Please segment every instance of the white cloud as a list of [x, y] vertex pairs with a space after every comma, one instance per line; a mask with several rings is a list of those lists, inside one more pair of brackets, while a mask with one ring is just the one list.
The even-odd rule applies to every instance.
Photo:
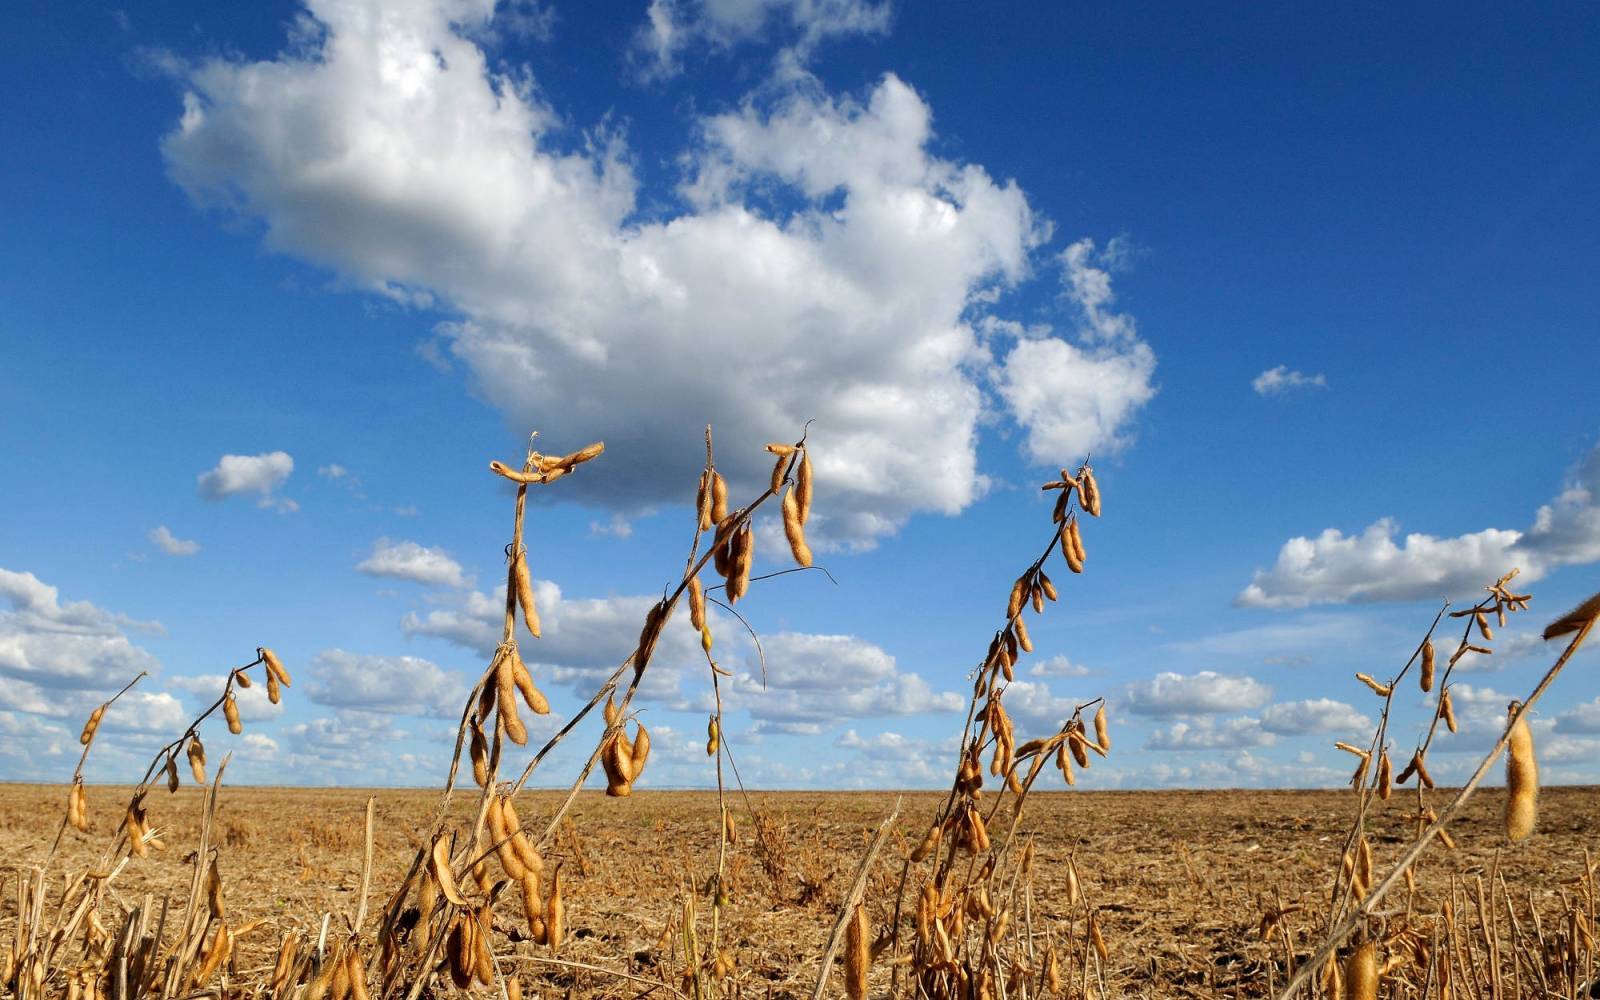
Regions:
[[[533, 641], [518, 624], [521, 654], [542, 686], [547, 676], [586, 698], [634, 651], [647, 612], [657, 599], [641, 595], [594, 599], [568, 598], [553, 581], [533, 581], [543, 638]], [[401, 627], [409, 635], [431, 635], [475, 651], [486, 661], [500, 640], [506, 593], [503, 585], [490, 595], [475, 591], [444, 599], [444, 606], [425, 614], [407, 613]], [[687, 613], [682, 607], [666, 624], [641, 687], [642, 696], [674, 705], [682, 700], [680, 685], [689, 670], [702, 674], [706, 670], [698, 633], [690, 626]], [[714, 612], [711, 619], [718, 643], [725, 646], [739, 641], [736, 633]]]
[[1089, 669], [1083, 665], [1072, 662], [1062, 653], [1037, 661], [1028, 672], [1029, 676], [1049, 678], [1083, 677], [1089, 675]]
[[350, 475], [348, 469], [338, 464], [330, 464], [318, 467], [317, 471], [319, 476], [333, 480], [347, 479]]
[[1280, 365], [1261, 373], [1252, 380], [1251, 385], [1256, 394], [1266, 397], [1282, 397], [1294, 391], [1312, 388], [1325, 388], [1327, 384], [1325, 376], [1321, 373], [1307, 375], [1297, 370], [1290, 370], [1284, 365]]
[[627, 538], [631, 536], [633, 530], [631, 521], [622, 514], [615, 514], [607, 521], [591, 521], [589, 525], [589, 534], [595, 536], [610, 536], [618, 538]]
[[1236, 598], [1239, 605], [1250, 607], [1297, 608], [1319, 603], [1371, 602], [1447, 596], [1477, 590], [1517, 564], [1513, 549], [1521, 534], [1515, 531], [1491, 529], [1446, 539], [1419, 533], [1408, 534], [1401, 545], [1394, 542], [1398, 524], [1385, 517], [1358, 535], [1345, 536], [1338, 529], [1328, 528], [1315, 538], [1297, 537], [1285, 542], [1272, 570], [1257, 570], [1252, 583]]
[[887, 0], [875, 4], [861, 0], [651, 0], [645, 23], [637, 30], [633, 45], [646, 60], [646, 76], [667, 76], [680, 71], [683, 53], [693, 47], [720, 50], [777, 35], [790, 42], [787, 51], [791, 59], [803, 61], [817, 45], [828, 37], [857, 34], [881, 34], [887, 31], [892, 10]]
[[1533, 582], [1559, 566], [1600, 562], [1600, 449], [1599, 445], [1587, 453], [1569, 473], [1560, 495], [1537, 510], [1533, 523], [1526, 531], [1490, 528], [1447, 538], [1414, 532], [1396, 544], [1397, 523], [1389, 518], [1379, 519], [1359, 535], [1347, 535], [1331, 527], [1316, 537], [1294, 537], [1285, 542], [1272, 569], [1256, 571], [1252, 582], [1235, 600], [1240, 606], [1295, 608], [1322, 603], [1355, 603], [1455, 596], [1475, 592], [1515, 566], [1523, 570], [1516, 583]]
[[1082, 311], [1081, 344], [1048, 337], [1020, 340], [1000, 368], [998, 391], [1015, 417], [1027, 430], [1026, 455], [1033, 463], [1058, 466], [1072, 463], [1094, 449], [1115, 449], [1127, 443], [1125, 429], [1136, 412], [1154, 395], [1155, 354], [1137, 336], [1132, 318], [1109, 310], [1112, 299], [1109, 274], [1089, 239], [1074, 242], [1061, 256], [1068, 297]]
[[[438, 333], [518, 434], [537, 426], [554, 450], [605, 438], [609, 454], [561, 484], [566, 497], [630, 512], [678, 501], [699, 472], [695, 429], [710, 419], [720, 431], [719, 465], [740, 497], [764, 484], [768, 465], [759, 443], [792, 435], [810, 418], [817, 455], [816, 537], [869, 543], [921, 510], [955, 514], [981, 494], [977, 424], [998, 408], [989, 388], [999, 382], [1035, 456], [1057, 464], [1120, 441], [1148, 389], [1149, 351], [1114, 313], [1086, 243], [1065, 255], [1071, 292], [1085, 317], [1079, 340], [1026, 340], [999, 364], [972, 329], [994, 297], [1025, 280], [1047, 231], [1015, 184], [998, 182], [980, 167], [931, 155], [931, 108], [906, 82], [888, 74], [859, 99], [832, 97], [802, 71], [760, 90], [734, 111], [702, 119], [685, 139], [686, 211], [666, 217], [639, 213], [666, 193], [639, 191], [623, 136], [601, 128], [575, 144], [527, 77], [497, 75], [471, 36], [489, 20], [493, 4], [310, 2], [319, 29], [273, 61], [209, 60], [189, 76], [182, 120], [162, 146], [172, 175], [196, 200], [264, 221], [267, 245], [329, 267], [357, 286], [453, 314]], [[844, 5], [779, 4], [783, 16]], [[1083, 389], [1087, 399], [1046, 394]]]
[[344, 709], [396, 714], [458, 718], [471, 685], [462, 674], [445, 671], [431, 661], [414, 656], [357, 654], [338, 649], [329, 649], [318, 654], [310, 664], [308, 697], [315, 703]]
[[1261, 726], [1268, 732], [1286, 734], [1337, 732], [1349, 733], [1372, 731], [1373, 721], [1347, 703], [1324, 698], [1270, 704], [1261, 712]]
[[[61, 604], [58, 589], [44, 583], [31, 573], [0, 569], [0, 598], [9, 602], [10, 610], [0, 612], [0, 679], [10, 676], [9, 698], [45, 703], [44, 688], [65, 689], [114, 690], [141, 671], [155, 671], [158, 665], [152, 654], [132, 644], [123, 630], [130, 628], [160, 630], [159, 624], [137, 622], [109, 613], [86, 601]], [[14, 702], [0, 704], [0, 708], [20, 706]]]
[[161, 525], [147, 533], [149, 541], [167, 555], [178, 557], [184, 557], [193, 555], [199, 552], [201, 547], [197, 541], [181, 539], [175, 536], [166, 525]]
[[1123, 701], [1128, 710], [1136, 714], [1150, 716], [1176, 716], [1210, 714], [1259, 708], [1269, 700], [1272, 688], [1248, 676], [1229, 676], [1210, 671], [1203, 671], [1190, 675], [1163, 671], [1150, 680], [1128, 685]]
[[1191, 722], [1179, 720], [1165, 729], [1157, 729], [1152, 732], [1145, 745], [1146, 749], [1175, 751], [1180, 750], [1208, 750], [1266, 746], [1274, 745], [1276, 736], [1264, 728], [1260, 720], [1246, 716], [1218, 722], [1208, 717]]
[[294, 463], [290, 455], [281, 450], [252, 456], [224, 454], [213, 469], [197, 477], [199, 494], [206, 499], [215, 501], [242, 494], [258, 494], [258, 505], [289, 511], [299, 509], [293, 500], [275, 498], [274, 492], [286, 482], [293, 471]]
[[899, 671], [894, 657], [876, 645], [854, 636], [782, 632], [762, 639], [767, 667], [764, 689], [760, 672], [748, 669], [739, 673], [731, 686], [732, 697], [724, 700], [749, 712], [754, 719], [787, 722], [825, 722], [849, 718], [868, 718], [960, 711], [966, 703], [956, 692], [936, 692], [920, 675]]
[[1056, 732], [1070, 717], [1079, 704], [1085, 703], [1088, 699], [1056, 695], [1046, 683], [1017, 680], [1006, 685], [1002, 702], [1008, 714], [1031, 736], [1044, 736]]
[[1600, 697], [1587, 702], [1582, 703], [1557, 715], [1554, 728], [1556, 732], [1570, 734], [1600, 734]]
[[442, 548], [426, 547], [409, 540], [392, 540], [385, 537], [377, 540], [369, 557], [357, 565], [356, 570], [369, 575], [414, 581], [423, 584], [462, 588], [470, 585], [464, 575], [462, 566]]

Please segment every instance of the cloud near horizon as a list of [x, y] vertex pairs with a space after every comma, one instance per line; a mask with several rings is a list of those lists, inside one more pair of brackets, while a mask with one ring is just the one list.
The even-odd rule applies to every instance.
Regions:
[[1398, 523], [1391, 518], [1381, 518], [1358, 534], [1347, 535], [1332, 527], [1313, 537], [1293, 537], [1283, 544], [1273, 568], [1257, 570], [1251, 583], [1234, 599], [1237, 606], [1269, 608], [1303, 608], [1311, 605], [1399, 601], [1474, 593], [1514, 567], [1520, 568], [1519, 582], [1532, 582], [1563, 566], [1600, 562], [1600, 445], [1596, 445], [1571, 469], [1559, 494], [1536, 510], [1530, 525], [1524, 530], [1489, 528], [1448, 538], [1413, 532], [1397, 542]]

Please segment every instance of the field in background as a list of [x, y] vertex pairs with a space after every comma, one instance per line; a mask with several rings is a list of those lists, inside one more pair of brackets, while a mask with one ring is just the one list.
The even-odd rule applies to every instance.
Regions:
[[[1264, 909], [1282, 900], [1322, 910], [1352, 810], [1350, 791], [1103, 792], [1033, 792], [1022, 828], [1037, 835], [1033, 913], [1035, 932], [1081, 940], [1085, 928], [1065, 916], [1067, 858], [1074, 852], [1088, 902], [1097, 908], [1108, 947], [1110, 994], [1161, 997], [1259, 995], [1284, 981], [1257, 929]], [[360, 879], [365, 800], [376, 795], [377, 826], [372, 909], [380, 907], [406, 872], [438, 795], [429, 790], [261, 789], [224, 787], [215, 830], [231, 925], [267, 917], [269, 926], [241, 940], [235, 960], [239, 981], [258, 982], [270, 973], [280, 934], [325, 912], [352, 913]], [[621, 800], [586, 791], [545, 855], [566, 883], [570, 936], [560, 958], [673, 979], [683, 964], [676, 921], [684, 886], [703, 886], [716, 864], [718, 822], [715, 793], [642, 791]], [[828, 933], [873, 830], [894, 804], [893, 793], [752, 793], [748, 802], [767, 820], [764, 846], [744, 801], [733, 795], [738, 837], [728, 863], [726, 924], [733, 944], [735, 996], [809, 997]], [[1503, 788], [1483, 789], [1451, 826], [1459, 850], [1431, 849], [1417, 869], [1419, 888], [1432, 899], [1445, 894], [1451, 871], [1465, 893], [1497, 869], [1520, 903], [1530, 892], [1540, 909], [1556, 910], [1558, 893], [1571, 895], [1589, 854], [1600, 859], [1600, 788], [1560, 787], [1542, 792], [1539, 830], [1526, 842], [1503, 850]], [[200, 794], [187, 786], [174, 795], [157, 788], [148, 801], [152, 821], [171, 848], [130, 862], [113, 890], [129, 906], [148, 891], [182, 909], [191, 869], [180, 857], [199, 841]], [[5, 868], [42, 859], [61, 822], [67, 786], [0, 785], [0, 857]], [[538, 962], [550, 952], [523, 940], [510, 946], [527, 964], [521, 977], [527, 996], [639, 996], [651, 985]], [[901, 859], [921, 838], [943, 794], [911, 793], [866, 894], [874, 926], [887, 925]], [[93, 869], [129, 796], [127, 788], [90, 787], [93, 834], [67, 830], [63, 850], [66, 871]], [[1413, 836], [1409, 792], [1375, 804], [1370, 829], [1380, 870], [1386, 870]], [[518, 803], [530, 825], [541, 826], [562, 794], [529, 790]], [[16, 886], [8, 881], [0, 895], [0, 924], [15, 918]], [[476, 796], [462, 795], [456, 813], [465, 823]], [[872, 969], [874, 993], [891, 971], [881, 962]], [[496, 929], [515, 932], [516, 922], [496, 914]], [[836, 976], [828, 995], [843, 995]]]

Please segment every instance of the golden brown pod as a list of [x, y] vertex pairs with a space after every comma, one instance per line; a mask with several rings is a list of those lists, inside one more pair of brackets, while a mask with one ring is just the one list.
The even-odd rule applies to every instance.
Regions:
[[206, 782], [206, 761], [205, 750], [197, 733], [189, 741], [187, 749], [187, 756], [191, 769], [192, 775], [197, 785], [205, 786]]
[[451, 924], [446, 944], [446, 952], [452, 983], [459, 989], [465, 990], [471, 985], [476, 959], [476, 951], [470, 926], [476, 922], [458, 912]]
[[[1538, 773], [1531, 732], [1524, 712], [1511, 727], [1507, 742], [1507, 766], [1506, 775], [1507, 797], [1505, 824], [1508, 839], [1515, 842], [1525, 838], [1534, 830], [1537, 813]], [[1521, 703], [1512, 702], [1508, 711], [1514, 716]]]
[[771, 475], [770, 492], [776, 494], [782, 487], [786, 477], [787, 469], [791, 459], [786, 455], [780, 455], [776, 461]]
[[474, 976], [481, 985], [488, 986], [492, 985], [495, 979], [495, 964], [490, 946], [492, 930], [490, 906], [486, 904], [477, 908], [474, 918], [476, 925], [473, 936], [474, 948]]
[[549, 714], [550, 708], [548, 700], [535, 685], [530, 673], [514, 646], [510, 653], [513, 680], [529, 709], [539, 715]]
[[643, 725], [636, 723], [636, 733], [631, 746], [630, 758], [631, 768], [630, 780], [635, 780], [641, 774], [649, 755], [651, 746], [648, 732]]
[[227, 926], [219, 924], [209, 948], [204, 954], [200, 967], [194, 974], [194, 983], [197, 987], [202, 986], [207, 982], [221, 963], [227, 949], [229, 932]]
[[546, 481], [546, 474], [542, 471], [531, 471], [527, 472], [514, 468], [496, 460], [489, 463], [489, 467], [491, 471], [513, 482], [523, 485], [539, 483]]
[[735, 602], [746, 593], [753, 559], [753, 534], [748, 524], [744, 524], [735, 532], [730, 540], [731, 554], [730, 574], [727, 581], [726, 590], [730, 604]]
[[1368, 940], [1359, 946], [1347, 957], [1343, 974], [1344, 986], [1343, 997], [1347, 1000], [1376, 1000], [1378, 993], [1378, 981], [1377, 950], [1375, 941]]
[[1076, 728], [1069, 731], [1068, 740], [1072, 755], [1079, 767], [1087, 769], [1090, 765], [1087, 750], [1087, 738]]
[[210, 914], [214, 919], [221, 920], [225, 914], [222, 892], [223, 885], [217, 861], [214, 857], [209, 866], [207, 874], [207, 901]]
[[526, 876], [526, 869], [512, 842], [512, 832], [508, 829], [504, 816], [504, 807], [500, 795], [491, 795], [487, 804], [485, 817], [500, 865], [508, 877], [519, 882]]
[[553, 874], [551, 880], [550, 894], [547, 900], [544, 918], [547, 942], [552, 951], [558, 950], [564, 937], [565, 925], [564, 921], [565, 909], [562, 893], [561, 873], [558, 867]]
[[731, 577], [736, 543], [733, 536], [738, 524], [737, 517], [726, 514], [718, 520], [712, 543], [712, 551], [713, 567], [718, 575], [726, 578]]
[[1013, 630], [1016, 636], [1016, 640], [1021, 651], [1031, 653], [1034, 648], [1023, 617], [1018, 616], [1013, 623]]
[[1082, 541], [1080, 528], [1075, 517], [1068, 520], [1067, 529], [1068, 539], [1080, 564], [1086, 564], [1086, 551]]
[[496, 697], [500, 722], [509, 738], [520, 747], [526, 745], [528, 737], [526, 726], [522, 723], [516, 704], [517, 687], [510, 651], [502, 648], [496, 670], [494, 682], [497, 690]]
[[591, 460], [603, 454], [605, 447], [604, 442], [595, 442], [579, 450], [564, 456], [557, 460], [557, 465], [561, 468], [569, 470], [578, 465]]
[[124, 826], [129, 842], [131, 852], [136, 856], [142, 858], [148, 855], [146, 840], [147, 830], [144, 823], [144, 814], [138, 798], [130, 802], [126, 812]]
[[180, 785], [175, 757], [172, 753], [168, 753], [166, 757], [166, 761], [164, 769], [169, 793], [176, 793]]
[[795, 490], [800, 523], [804, 525], [808, 519], [813, 495], [813, 474], [811, 461], [809, 455], [809, 447], [802, 451], [800, 463], [796, 477]]
[[1070, 540], [1068, 528], [1063, 524], [1059, 537], [1059, 547], [1070, 570], [1074, 573], [1082, 574], [1085, 565], [1077, 555], [1076, 551]]
[[712, 714], [709, 718], [707, 730], [707, 756], [715, 756], [720, 746], [720, 733], [716, 716]]
[[450, 867], [450, 852], [448, 836], [441, 834], [434, 842], [430, 851], [428, 869], [440, 891], [450, 903], [460, 906], [466, 905], [466, 901], [459, 891]]
[[1108, 730], [1106, 705], [1103, 701], [1096, 711], [1094, 719], [1096, 734], [1096, 743], [1103, 752], [1109, 751], [1111, 744]]
[[1038, 579], [1040, 589], [1045, 597], [1052, 602], [1058, 601], [1058, 592], [1049, 577], [1045, 574], [1041, 572]]
[[800, 567], [811, 567], [813, 558], [812, 553], [805, 539], [795, 491], [792, 487], [784, 493], [781, 503], [782, 518], [786, 537], [793, 557]]
[[1457, 720], [1453, 709], [1453, 702], [1448, 688], [1443, 691], [1440, 702], [1440, 715], [1445, 720], [1448, 730], [1455, 734], [1458, 730]]
[[1435, 669], [1435, 649], [1430, 637], [1424, 641], [1421, 653], [1420, 683], [1421, 689], [1425, 693], [1431, 691], [1434, 679]]
[[236, 701], [231, 691], [225, 695], [223, 706], [224, 713], [230, 734], [239, 735], [242, 731], [242, 725]]
[[470, 740], [470, 755], [475, 783], [481, 788], [487, 788], [490, 778], [488, 769], [489, 751], [486, 735], [478, 719], [474, 717], [469, 720]]
[[1100, 517], [1101, 509], [1101, 496], [1091, 468], [1086, 464], [1080, 471], [1078, 489], [1084, 511], [1092, 516]]
[[1380, 752], [1378, 794], [1381, 799], [1388, 800], [1392, 794], [1392, 786], [1393, 772], [1391, 759], [1386, 749]]
[[356, 948], [351, 947], [346, 956], [350, 1000], [370, 1000], [370, 995], [367, 988], [365, 966]]
[[248, 689], [252, 687], [253, 683], [249, 675], [241, 670], [234, 672], [233, 677], [238, 686], [243, 689]]
[[75, 778], [69, 795], [69, 822], [81, 832], [88, 832], [89, 826], [87, 815], [86, 791], [81, 779]]
[[535, 638], [541, 638], [541, 624], [535, 601], [535, 595], [525, 551], [519, 551], [512, 560], [511, 573], [511, 581], [529, 633]]
[[546, 928], [544, 918], [544, 903], [540, 896], [539, 875], [530, 871], [520, 884], [522, 899], [530, 937], [537, 945], [546, 943]]
[[866, 1000], [871, 959], [870, 952], [870, 937], [864, 906], [858, 902], [854, 909], [848, 925], [844, 961], [844, 972], [846, 993], [851, 1000]]
[[696, 510], [698, 530], [703, 532], [709, 529], [712, 523], [711, 512], [711, 496], [710, 469], [702, 471], [697, 487], [696, 498]]
[[1014, 583], [1009, 595], [1006, 614], [1007, 621], [1017, 618], [1021, 611], [1027, 590], [1027, 577], [1023, 576], [1018, 578]]
[[1548, 640], [1560, 636], [1576, 632], [1600, 618], [1600, 594], [1599, 592], [1565, 615], [1549, 624], [1542, 634], [1543, 639]]
[[275, 677], [283, 687], [291, 687], [292, 683], [289, 673], [275, 653], [269, 648], [262, 647], [258, 649], [258, 653], [271, 675]]
[[1436, 786], [1427, 769], [1425, 760], [1421, 751], [1418, 751], [1414, 758], [1415, 772], [1425, 789], [1431, 789]]
[[275, 675], [269, 672], [266, 681], [268, 698], [270, 703], [275, 705], [280, 703], [281, 699], [281, 693], [279, 681]]
[[80, 735], [80, 744], [86, 746], [92, 741], [107, 708], [107, 704], [102, 704], [93, 710], [85, 724]]
[[523, 831], [520, 819], [515, 810], [512, 799], [509, 795], [503, 795], [502, 800], [502, 813], [507, 830], [511, 836], [510, 842], [523, 866], [531, 875], [536, 876], [543, 871], [544, 864], [543, 860], [527, 835]]
[[688, 588], [691, 624], [696, 631], [703, 631], [706, 626], [706, 604], [703, 586], [699, 580], [698, 574], [689, 579]]
[[727, 517], [728, 486], [725, 479], [713, 469], [711, 486], [712, 492], [712, 521], [720, 523]]

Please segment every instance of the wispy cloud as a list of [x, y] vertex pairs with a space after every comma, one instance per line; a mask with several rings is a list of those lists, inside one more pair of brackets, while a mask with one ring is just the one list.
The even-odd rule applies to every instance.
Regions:
[[181, 539], [174, 535], [166, 525], [160, 525], [147, 533], [148, 540], [165, 554], [176, 557], [192, 556], [201, 550], [201, 546], [197, 541]]
[[461, 565], [442, 548], [424, 546], [409, 540], [392, 540], [387, 537], [376, 540], [371, 555], [356, 566], [357, 570], [368, 575], [413, 581], [421, 584], [462, 588], [470, 585]]
[[1264, 397], [1281, 397], [1293, 392], [1314, 388], [1324, 388], [1328, 385], [1323, 373], [1309, 375], [1297, 370], [1290, 370], [1283, 364], [1262, 372], [1252, 380], [1251, 385], [1256, 393]]

